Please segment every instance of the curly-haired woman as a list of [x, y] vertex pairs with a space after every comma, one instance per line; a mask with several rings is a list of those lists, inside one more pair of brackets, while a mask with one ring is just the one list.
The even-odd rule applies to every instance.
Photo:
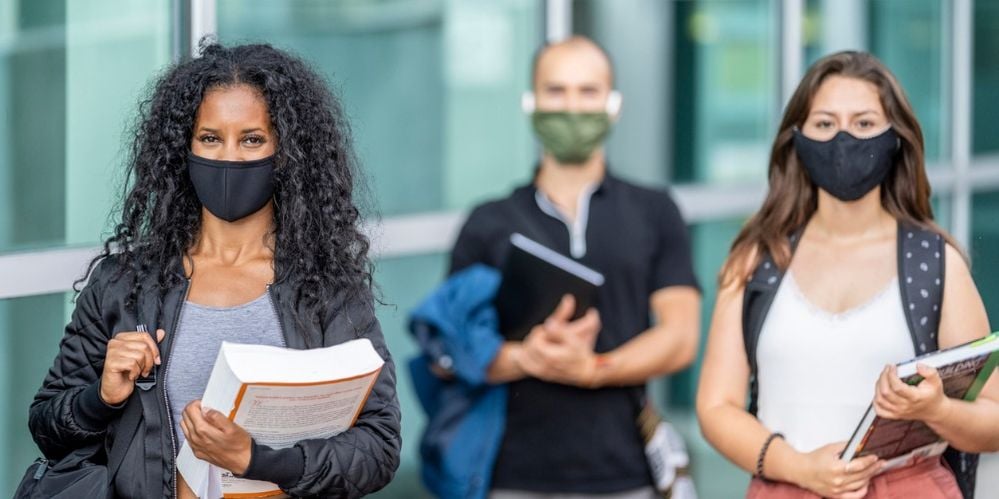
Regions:
[[[91, 266], [89, 281], [80, 293], [58, 355], [30, 409], [30, 430], [45, 456], [54, 460], [95, 441], [124, 458], [111, 488], [117, 497], [183, 497], [193, 495], [174, 467], [178, 448], [186, 440], [199, 457], [240, 477], [277, 483], [288, 495], [357, 497], [381, 488], [391, 479], [399, 462], [400, 420], [393, 365], [374, 312], [368, 242], [359, 229], [359, 213], [353, 196], [356, 162], [344, 113], [322, 79], [302, 61], [267, 45], [224, 46], [209, 43], [200, 57], [173, 67], [157, 82], [152, 97], [142, 105], [128, 167], [128, 182], [118, 225]], [[386, 363], [354, 427], [332, 438], [303, 440], [290, 448], [273, 449], [255, 442], [248, 433], [216, 411], [202, 411], [199, 401], [222, 340], [306, 349], [333, 345], [356, 338], [369, 338]], [[142, 411], [141, 423], [131, 435], [117, 429], [128, 411]], [[155, 379], [156, 397], [140, 397], [135, 387], [137, 380]], [[148, 323], [154, 334], [139, 332]]]

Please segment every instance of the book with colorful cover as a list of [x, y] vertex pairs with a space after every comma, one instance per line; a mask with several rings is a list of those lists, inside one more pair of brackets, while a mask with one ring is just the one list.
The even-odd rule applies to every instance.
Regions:
[[[841, 458], [847, 461], [869, 455], [876, 455], [886, 463], [881, 471], [902, 467], [917, 460], [942, 454], [949, 445], [928, 426], [920, 421], [887, 419], [877, 416], [872, 404], [853, 434]], [[899, 364], [897, 368], [898, 376], [907, 384], [916, 385], [922, 381], [916, 370], [917, 363], [937, 368], [947, 397], [971, 401], [975, 399], [999, 363], [999, 333], [994, 333], [983, 338], [961, 345], [920, 356]]]

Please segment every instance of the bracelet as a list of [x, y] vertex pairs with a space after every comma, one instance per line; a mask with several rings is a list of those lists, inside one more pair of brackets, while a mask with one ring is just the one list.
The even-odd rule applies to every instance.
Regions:
[[606, 354], [595, 354], [595, 367], [599, 369], [605, 367], [610, 364], [610, 360]]
[[605, 368], [610, 364], [610, 361], [606, 354], [596, 354], [594, 357], [594, 368], [589, 378], [585, 383], [585, 387], [593, 389], [598, 388], [597, 383], [599, 376], [599, 372]]
[[763, 476], [763, 467], [766, 454], [770, 445], [775, 438], [784, 438], [783, 433], [775, 432], [769, 435], [762, 446], [759, 455], [756, 467], [755, 477], [765, 481], [769, 481]]

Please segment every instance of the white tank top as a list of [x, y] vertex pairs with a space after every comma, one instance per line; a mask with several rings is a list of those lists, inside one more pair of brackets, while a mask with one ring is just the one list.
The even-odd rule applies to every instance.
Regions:
[[807, 452], [828, 444], [848, 440], [873, 398], [877, 379], [885, 364], [905, 361], [915, 356], [903, 309], [897, 277], [867, 303], [838, 314], [833, 314], [811, 303], [795, 282], [792, 272], [787, 271], [762, 326], [757, 350], [758, 370], [758, 418], [770, 431], [783, 433], [787, 442], [798, 451]]

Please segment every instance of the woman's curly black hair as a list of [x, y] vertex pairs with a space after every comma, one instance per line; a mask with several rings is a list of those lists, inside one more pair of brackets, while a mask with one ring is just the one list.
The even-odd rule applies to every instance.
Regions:
[[102, 253], [90, 263], [88, 274], [101, 259], [115, 254], [121, 270], [135, 279], [129, 301], [135, 303], [143, 279], [155, 271], [160, 294], [185, 280], [177, 271], [200, 231], [201, 205], [188, 174], [186, 158], [191, 144], [196, 113], [207, 90], [245, 84], [258, 90], [266, 102], [277, 139], [274, 179], [275, 247], [275, 281], [293, 279], [299, 288], [298, 303], [309, 308], [326, 304], [338, 293], [352, 293], [372, 287], [371, 264], [368, 258], [369, 242], [360, 229], [360, 214], [353, 195], [358, 174], [349, 125], [340, 104], [321, 77], [298, 58], [264, 43], [226, 47], [210, 40], [202, 43], [201, 57], [172, 66], [156, 83], [151, 96], [141, 103], [129, 158], [120, 218], [111, 236], [104, 243]]

